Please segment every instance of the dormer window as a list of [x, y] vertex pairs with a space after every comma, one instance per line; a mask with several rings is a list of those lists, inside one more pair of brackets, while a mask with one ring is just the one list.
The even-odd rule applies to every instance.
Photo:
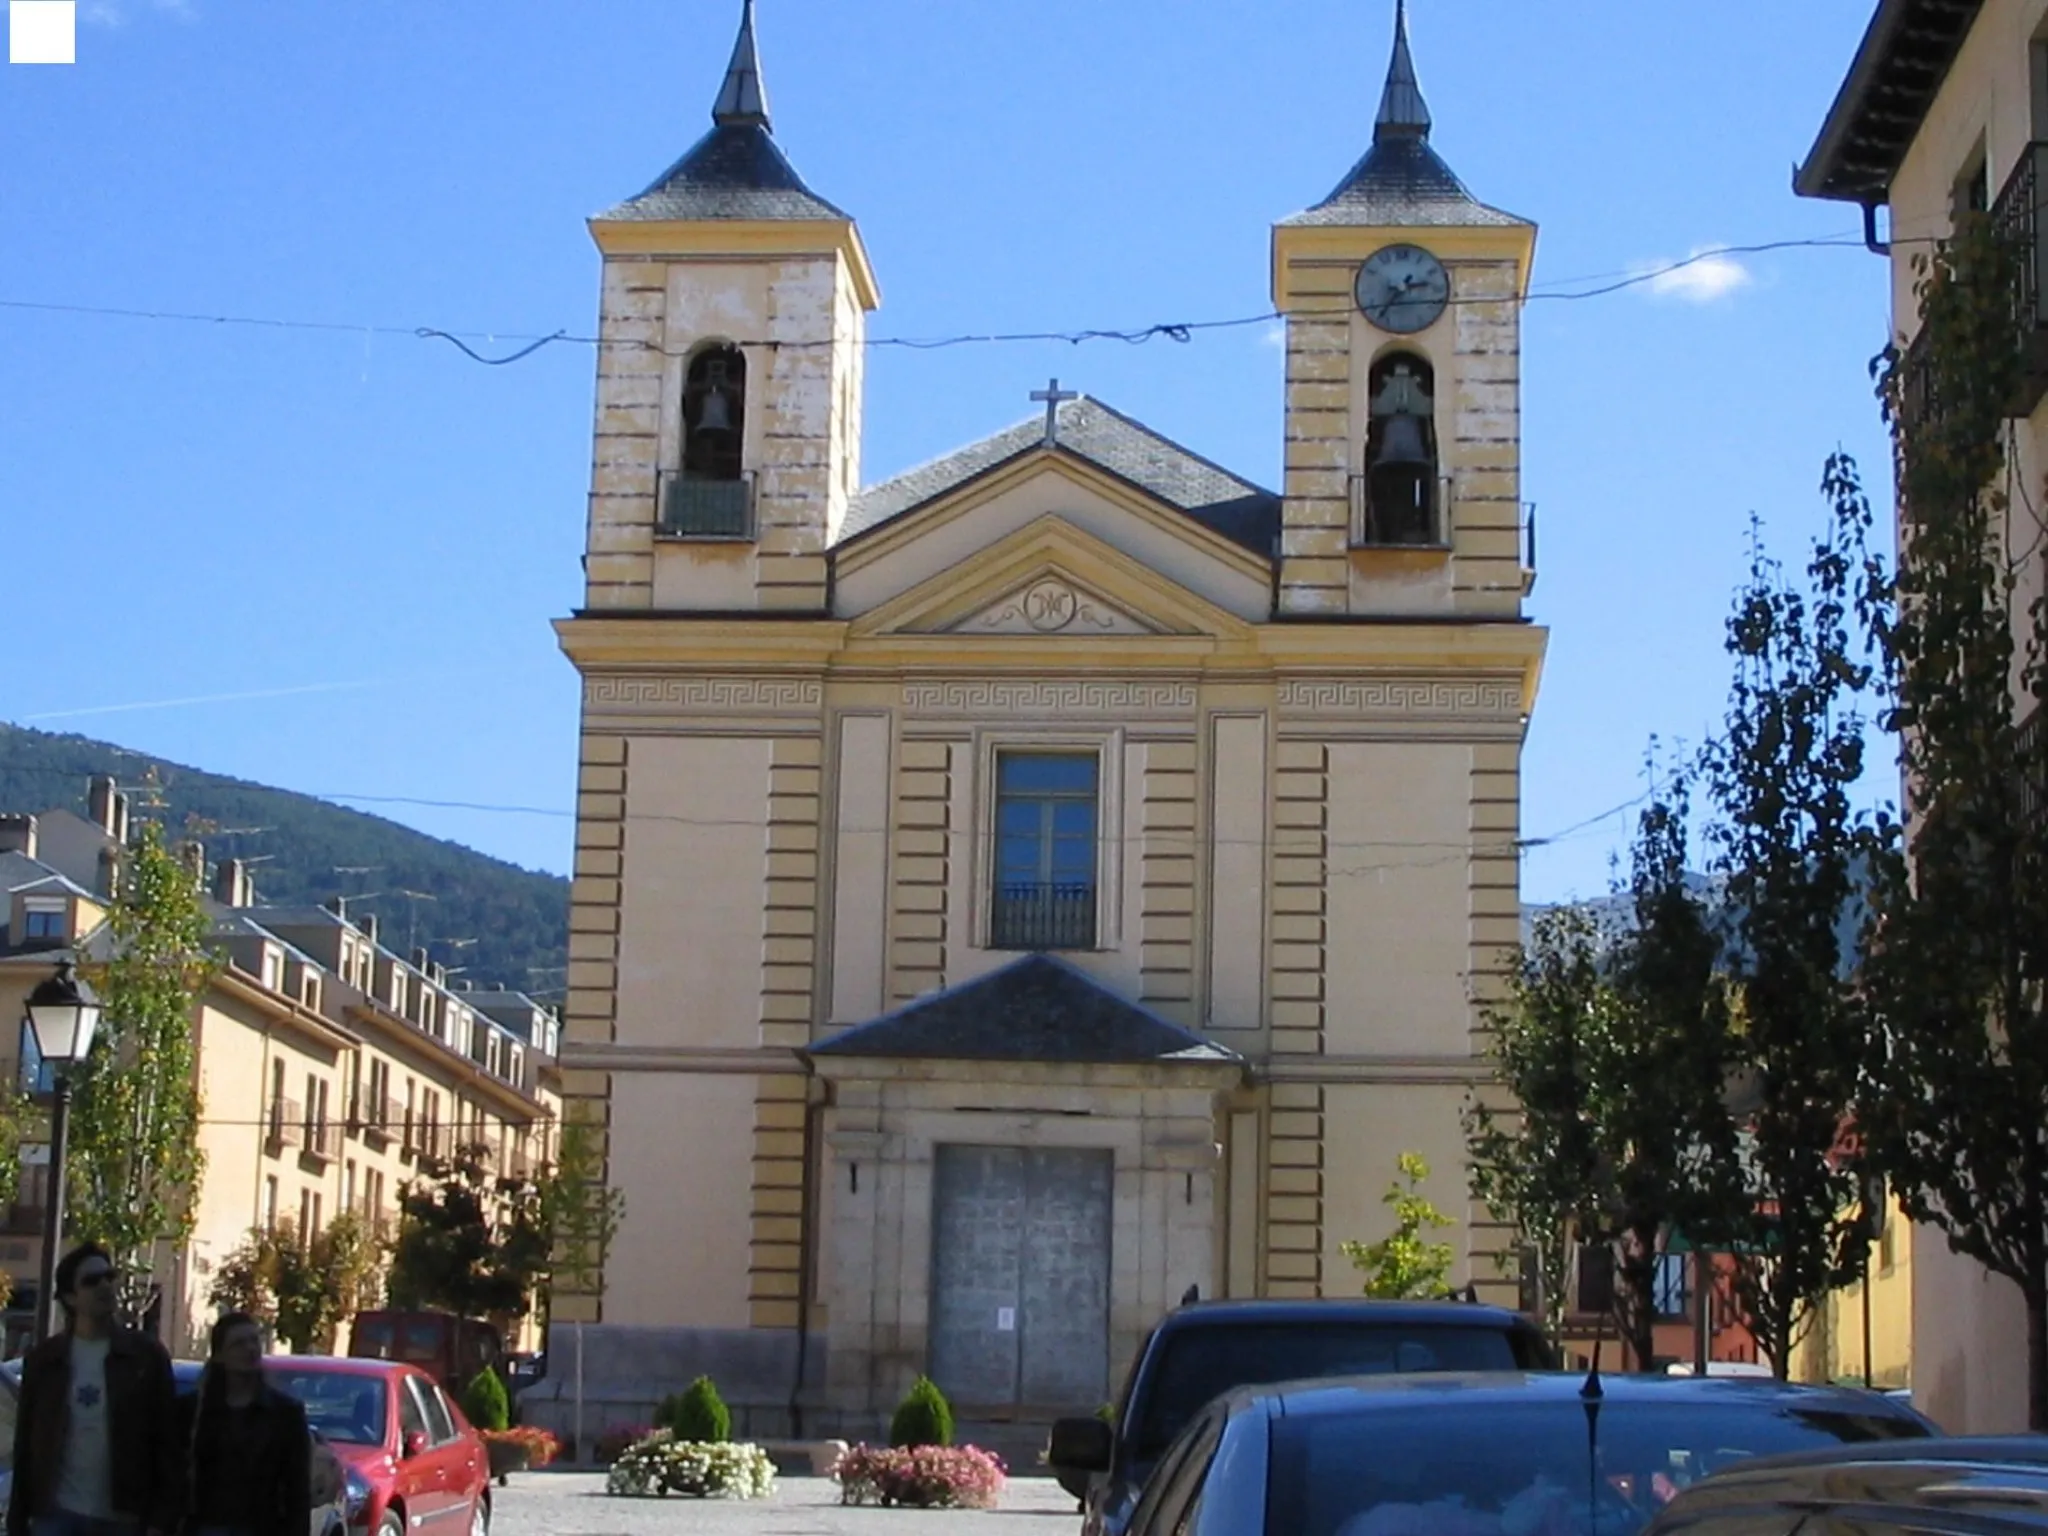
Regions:
[[686, 372], [682, 403], [682, 449], [680, 470], [664, 477], [661, 531], [669, 536], [720, 539], [743, 539], [751, 536], [751, 483], [743, 468], [747, 365], [739, 348], [722, 344], [705, 347], [691, 358]]
[[1446, 542], [1438, 524], [1438, 459], [1434, 415], [1434, 376], [1428, 362], [1413, 353], [1395, 352], [1380, 359], [1369, 375], [1369, 422], [1364, 458], [1367, 471], [1355, 481], [1353, 543], [1359, 546], [1435, 546]]

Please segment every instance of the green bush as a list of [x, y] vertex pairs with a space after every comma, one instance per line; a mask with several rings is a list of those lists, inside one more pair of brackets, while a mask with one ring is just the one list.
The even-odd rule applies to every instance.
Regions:
[[510, 1399], [502, 1379], [494, 1369], [486, 1367], [474, 1376], [463, 1391], [462, 1405], [464, 1413], [478, 1430], [502, 1431], [510, 1427]]
[[919, 1375], [893, 1415], [890, 1428], [891, 1446], [897, 1448], [928, 1446], [948, 1447], [953, 1443], [954, 1419], [949, 1403], [938, 1387], [927, 1376]]
[[670, 1395], [662, 1401], [655, 1414], [655, 1425], [670, 1429], [678, 1442], [707, 1444], [728, 1442], [731, 1437], [731, 1415], [710, 1377], [699, 1375], [683, 1393]]

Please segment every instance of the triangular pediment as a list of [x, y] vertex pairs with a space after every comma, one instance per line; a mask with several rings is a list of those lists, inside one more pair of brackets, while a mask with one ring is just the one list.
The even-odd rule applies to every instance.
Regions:
[[1162, 636], [1243, 636], [1251, 630], [1244, 621], [1058, 515], [1048, 513], [855, 619], [851, 631], [854, 636], [950, 635], [984, 637], [1015, 636], [1043, 640]]

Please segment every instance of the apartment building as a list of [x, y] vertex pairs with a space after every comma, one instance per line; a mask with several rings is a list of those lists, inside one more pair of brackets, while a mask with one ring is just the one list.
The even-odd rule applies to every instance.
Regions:
[[[223, 962], [193, 1010], [206, 1167], [190, 1239], [159, 1254], [157, 1330], [174, 1352], [198, 1351], [213, 1310], [206, 1297], [221, 1260], [255, 1227], [287, 1221], [309, 1233], [349, 1210], [391, 1234], [404, 1185], [448, 1166], [459, 1151], [502, 1179], [532, 1178], [550, 1159], [558, 1116], [557, 1027], [553, 1013], [519, 992], [465, 993], [419, 949], [403, 957], [380, 942], [376, 919], [329, 908], [260, 905], [241, 860], [208, 861], [200, 844], [179, 845], [204, 893], [212, 944]], [[106, 952], [105, 919], [130, 813], [124, 797], [103, 779], [92, 785], [86, 818], [65, 810], [0, 818], [0, 889], [6, 897], [4, 938], [0, 938], [0, 1010], [19, 1021], [24, 997], [60, 957], [76, 957], [87, 975]], [[8, 1316], [18, 1337], [33, 1311], [47, 1186], [47, 1146], [32, 1139], [24, 1149], [22, 1187], [0, 1221], [0, 1262], [15, 1284]], [[24, 1030], [4, 1071], [30, 1089], [47, 1091], [47, 1077]]]
[[[2048, 464], [2048, 248], [2042, 239], [2042, 176], [2048, 165], [2048, 0], [1881, 0], [1813, 147], [1794, 180], [1801, 195], [1861, 205], [1871, 248], [1889, 259], [1892, 282], [1890, 334], [1901, 347], [1906, 418], [1941, 408], [1928, 385], [1918, 327], [1916, 258], [1951, 234], [1965, 211], [1984, 212], [2023, 255], [2012, 299], [2014, 339], [2024, 363], [2023, 389], [2007, 406], [2006, 487], [2016, 505], [2037, 505]], [[1924, 1229], [1894, 1238], [1893, 1273], [1909, 1275], [1912, 1294], [1910, 1346], [1915, 1401], [1953, 1433], [2023, 1430], [2028, 1425], [2024, 1309], [2018, 1289], [1950, 1249], [1941, 1234]], [[2044, 567], [2030, 520], [2014, 518], [2009, 551], [2016, 582], [2012, 611], [2023, 615], [2043, 591]], [[2036, 741], [2048, 714], [2035, 713]]]

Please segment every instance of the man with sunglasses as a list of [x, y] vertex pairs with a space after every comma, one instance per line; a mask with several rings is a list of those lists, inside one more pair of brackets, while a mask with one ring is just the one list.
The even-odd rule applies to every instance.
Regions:
[[7, 1536], [171, 1536], [180, 1523], [183, 1503], [175, 1389], [168, 1353], [154, 1339], [117, 1323], [115, 1270], [107, 1250], [88, 1242], [65, 1255], [55, 1269], [55, 1292], [65, 1317], [65, 1330], [33, 1347], [23, 1360], [15, 1434], [13, 1486], [7, 1513]]

